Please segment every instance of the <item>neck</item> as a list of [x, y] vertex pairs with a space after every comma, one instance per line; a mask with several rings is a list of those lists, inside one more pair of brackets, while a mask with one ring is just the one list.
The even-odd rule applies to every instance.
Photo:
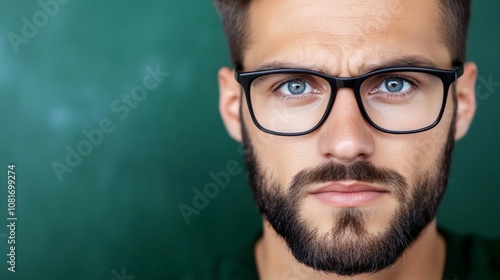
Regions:
[[264, 220], [264, 224], [263, 235], [257, 243], [255, 247], [255, 256], [259, 275], [259, 279], [265, 280], [280, 279], [296, 279], [305, 280], [328, 279], [332, 280], [337, 279], [362, 280], [402, 280], [441, 279], [443, 274], [446, 256], [446, 246], [444, 238], [437, 232], [436, 219], [432, 222], [423, 230], [418, 239], [412, 243], [394, 265], [379, 272], [368, 274], [363, 274], [352, 277], [345, 277], [334, 274], [328, 274], [314, 270], [298, 262], [291, 253], [282, 237], [277, 234], [267, 220]]

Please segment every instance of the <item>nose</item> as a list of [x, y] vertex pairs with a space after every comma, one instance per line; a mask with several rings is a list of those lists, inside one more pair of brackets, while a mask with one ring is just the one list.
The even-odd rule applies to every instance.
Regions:
[[361, 113], [356, 101], [353, 90], [349, 88], [342, 88], [337, 91], [333, 106], [325, 121], [319, 129], [318, 133], [320, 133], [319, 150], [324, 157], [345, 163], [349, 163], [370, 157], [374, 150], [373, 133], [376, 133], [372, 127], [366, 122]]

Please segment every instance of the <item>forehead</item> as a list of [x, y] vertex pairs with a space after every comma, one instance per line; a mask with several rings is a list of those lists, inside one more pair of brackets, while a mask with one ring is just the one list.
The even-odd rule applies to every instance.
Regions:
[[243, 62], [245, 70], [254, 70], [265, 64], [288, 63], [309, 68], [322, 69], [332, 75], [359, 75], [367, 65], [382, 64], [388, 60], [394, 60], [400, 57], [420, 57], [444, 68], [451, 67], [451, 56], [442, 39], [441, 13], [438, 0], [381, 0], [373, 1], [349, 0], [254, 0], [250, 6], [247, 25], [249, 29], [250, 39], [245, 51]]

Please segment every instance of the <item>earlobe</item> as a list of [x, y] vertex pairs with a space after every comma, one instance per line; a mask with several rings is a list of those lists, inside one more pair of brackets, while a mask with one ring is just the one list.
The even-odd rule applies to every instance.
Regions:
[[476, 108], [475, 91], [475, 86], [477, 75], [477, 68], [476, 64], [472, 63], [468, 63], [464, 65], [464, 73], [461, 78], [458, 79], [456, 83], [457, 105], [457, 112], [456, 127], [455, 140], [459, 140], [465, 135], [468, 130], [474, 116]]
[[227, 131], [233, 139], [239, 142], [242, 140], [240, 115], [241, 93], [241, 89], [239, 84], [234, 77], [234, 72], [231, 68], [224, 67], [219, 70], [218, 76], [220, 97], [219, 95], [219, 110]]

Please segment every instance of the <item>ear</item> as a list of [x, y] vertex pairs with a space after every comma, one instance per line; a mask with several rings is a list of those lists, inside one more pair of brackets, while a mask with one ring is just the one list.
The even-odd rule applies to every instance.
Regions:
[[457, 112], [456, 127], [455, 140], [459, 140], [465, 135], [468, 130], [474, 116], [476, 108], [475, 90], [475, 86], [477, 75], [477, 68], [476, 64], [470, 62], [464, 65], [464, 72], [462, 76], [458, 79], [456, 83], [457, 105]]
[[239, 142], [242, 141], [240, 116], [241, 96], [241, 88], [239, 84], [235, 79], [233, 70], [229, 68], [225, 67], [219, 70], [218, 76], [220, 97], [219, 95], [219, 110], [226, 128], [226, 129], [232, 138]]

